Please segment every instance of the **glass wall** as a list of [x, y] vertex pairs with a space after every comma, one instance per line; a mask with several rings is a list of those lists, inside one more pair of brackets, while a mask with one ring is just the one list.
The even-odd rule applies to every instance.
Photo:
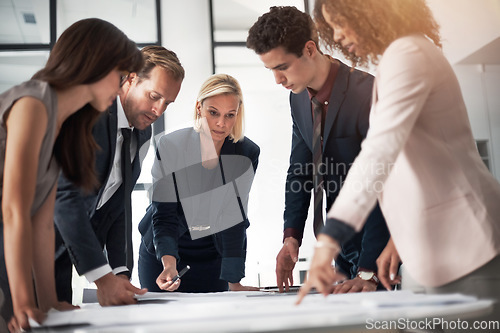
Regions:
[[[96, 17], [109, 21], [118, 27], [140, 46], [161, 43], [160, 29], [158, 19], [158, 0], [109, 0], [105, 1], [97, 0], [0, 0], [0, 74], [0, 93], [19, 83], [30, 79], [32, 75], [44, 66], [48, 58], [51, 46], [63, 31], [73, 23], [83, 18]], [[153, 154], [148, 154], [143, 167], [148, 171], [143, 173], [146, 177], [140, 178], [132, 196], [133, 208], [133, 235], [135, 258], [137, 259], [138, 247], [140, 243], [140, 237], [136, 226], [142, 217], [149, 202], [145, 189], [151, 181], [150, 172], [153, 158]], [[81, 289], [90, 286], [84, 278], [77, 278], [74, 273], [75, 302], [79, 303], [81, 299]], [[136, 268], [134, 269], [133, 284], [139, 285]], [[161, 131], [164, 127], [162, 118], [157, 122]]]
[[0, 0], [0, 46], [11, 45], [35, 45], [35, 44], [48, 46], [50, 42], [50, 35], [49, 0]]
[[[261, 150], [258, 168], [250, 196], [248, 212], [251, 227], [247, 230], [248, 240], [246, 267], [246, 277], [242, 284], [258, 286], [276, 286], [275, 267], [276, 256], [282, 246], [284, 199], [285, 183], [289, 160], [292, 132], [292, 124], [289, 105], [289, 91], [276, 84], [272, 72], [266, 69], [254, 51], [246, 48], [246, 41], [249, 29], [257, 20], [259, 16], [269, 11], [271, 4], [267, 1], [213, 0], [214, 69], [216, 73], [226, 73], [235, 77], [240, 83], [243, 91], [245, 107], [245, 135], [260, 146]], [[307, 269], [306, 258], [311, 257], [313, 240], [312, 222], [308, 221], [304, 236], [304, 246], [301, 247], [300, 256], [304, 260], [297, 264], [294, 274], [294, 283], [300, 283], [300, 271]], [[295, 7], [305, 12], [308, 2], [303, 0], [287, 1], [272, 1], [272, 6], [286, 5]]]
[[[205, 14], [212, 19], [212, 38], [213, 72], [218, 73], [228, 73], [237, 78], [242, 86], [246, 111], [246, 135], [261, 147], [260, 163], [252, 190], [248, 213], [251, 225], [248, 231], [247, 277], [243, 284], [265, 286], [275, 285], [275, 258], [281, 246], [283, 224], [284, 192], [291, 140], [291, 120], [289, 108], [289, 92], [275, 83], [272, 73], [263, 66], [257, 55], [245, 46], [248, 30], [258, 17], [268, 11], [271, 5], [269, 1], [223, 0], [209, 0], [212, 9]], [[112, 0], [108, 1], [92, 0], [0, 0], [0, 73], [0, 92], [28, 79], [45, 64], [51, 45], [64, 29], [77, 20], [87, 17], [98, 17], [112, 22], [140, 45], [161, 43], [168, 48], [173, 46], [167, 42], [162, 43], [158, 19], [158, 4], [171, 5], [171, 3], [155, 0]], [[143, 170], [133, 195], [133, 220], [135, 225], [140, 221], [149, 202], [146, 191], [151, 182], [151, 169], [154, 153], [152, 147], [143, 164]], [[185, 45], [174, 48], [186, 68], [186, 79], [176, 104], [183, 103], [182, 94], [189, 95], [188, 107], [175, 112], [190, 112], [200, 82], [195, 84], [196, 89], [185, 90], [193, 76], [193, 66], [186, 61], [186, 56], [181, 56], [191, 42], [187, 40]], [[312, 253], [313, 228], [307, 228], [300, 256], [307, 259]], [[291, 5], [308, 12], [311, 0], [275, 0], [272, 5]], [[192, 27], [192, 13], [183, 10], [175, 14]], [[176, 118], [172, 113], [176, 106], [166, 111], [170, 128], [178, 128], [182, 124], [172, 123]], [[198, 42], [196, 57], [209, 57], [210, 50], [205, 49]], [[300, 282], [299, 271], [306, 269], [306, 263], [300, 262], [296, 270], [295, 282]], [[133, 238], [135, 247], [140, 244], [140, 237], [135, 226]], [[132, 282], [138, 285], [137, 272], [135, 268]], [[188, 28], [178, 27], [177, 34]], [[171, 12], [170, 8], [164, 10]]]
[[157, 34], [158, 28], [156, 2], [155, 0], [143, 0], [139, 1], [129, 0], [87, 0], [83, 1], [79, 0], [57, 0], [57, 31], [62, 32], [73, 23], [84, 18], [95, 17], [103, 19], [113, 24], [123, 31], [127, 36], [138, 44], [157, 44], [159, 40]]

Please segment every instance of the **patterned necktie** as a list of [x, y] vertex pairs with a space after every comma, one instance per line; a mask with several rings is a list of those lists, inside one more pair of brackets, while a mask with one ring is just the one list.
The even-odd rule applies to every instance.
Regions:
[[323, 177], [320, 170], [322, 163], [322, 121], [323, 105], [313, 96], [312, 101], [314, 106], [313, 109], [313, 160], [314, 168], [313, 173], [314, 195], [314, 233], [317, 238], [324, 225], [323, 218], [323, 210], [322, 206], [323, 202]]
[[125, 215], [124, 213], [125, 225], [125, 245], [126, 261], [128, 269], [132, 272], [133, 263], [132, 234], [132, 223], [131, 206], [132, 166], [130, 152], [131, 135], [132, 131], [127, 128], [122, 128], [123, 141], [121, 154], [122, 158], [121, 164], [122, 166], [122, 178], [124, 190], [124, 207]]

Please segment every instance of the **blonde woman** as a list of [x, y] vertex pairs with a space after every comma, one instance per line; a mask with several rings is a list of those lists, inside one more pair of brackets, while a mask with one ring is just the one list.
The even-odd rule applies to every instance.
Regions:
[[[246, 213], [248, 197], [254, 173], [257, 167], [260, 148], [243, 134], [244, 107], [241, 89], [237, 80], [227, 74], [217, 74], [209, 78], [202, 86], [197, 99], [194, 112], [195, 124], [193, 128], [186, 128], [163, 136], [160, 140], [152, 172], [154, 181], [153, 202], [139, 226], [142, 236], [139, 257], [139, 276], [141, 285], [151, 291], [215, 292], [220, 291], [257, 290], [257, 288], [242, 286], [240, 282], [245, 272], [246, 240], [246, 229], [249, 223]], [[192, 269], [173, 284], [172, 279], [187, 265]]]

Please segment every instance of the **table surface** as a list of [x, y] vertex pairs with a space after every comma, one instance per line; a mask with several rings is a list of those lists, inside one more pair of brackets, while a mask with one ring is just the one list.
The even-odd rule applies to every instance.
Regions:
[[397, 325], [409, 320], [413, 321], [434, 318], [450, 320], [473, 318], [490, 312], [493, 301], [477, 300], [473, 297], [458, 294], [446, 295], [429, 295], [417, 294], [407, 291], [393, 291], [322, 296], [318, 294], [308, 295], [300, 305], [295, 305], [296, 295], [270, 292], [231, 292], [204, 294], [149, 293], [139, 299], [138, 304], [125, 306], [101, 307], [97, 304], [84, 305], [80, 310], [64, 312], [50, 312], [44, 326], [34, 329], [35, 332], [71, 332], [75, 333], [96, 332], [121, 332], [125, 333], [174, 332], [359, 332], [369, 328], [367, 324], [392, 322]]

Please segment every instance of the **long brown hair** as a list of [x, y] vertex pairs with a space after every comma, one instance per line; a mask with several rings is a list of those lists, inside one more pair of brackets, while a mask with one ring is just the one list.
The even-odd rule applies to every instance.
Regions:
[[[140, 70], [143, 64], [143, 59], [135, 43], [129, 39], [125, 34], [109, 22], [94, 18], [77, 21], [65, 30], [56, 43], [44, 68], [31, 78], [48, 82], [51, 86], [57, 89], [66, 89], [76, 85], [94, 83], [105, 77], [114, 67], [124, 71], [133, 72]], [[88, 104], [73, 114], [63, 123], [55, 144], [54, 153], [66, 177], [76, 185], [80, 186], [87, 190], [95, 189], [99, 185], [94, 168], [97, 145], [92, 135], [92, 128], [101, 113]]]
[[[379, 57], [392, 42], [401, 37], [413, 34], [423, 34], [433, 41], [436, 46], [441, 47], [439, 27], [433, 16], [431, 11], [424, 0], [315, 0], [314, 16], [321, 40], [327, 48], [340, 50], [346, 58], [351, 60], [354, 65], [366, 65], [370, 62], [377, 65]], [[347, 26], [355, 32], [359, 39], [359, 47], [363, 54], [360, 58], [349, 52], [333, 40], [333, 30], [325, 21], [322, 11], [323, 7], [331, 16], [335, 23], [341, 26]]]

